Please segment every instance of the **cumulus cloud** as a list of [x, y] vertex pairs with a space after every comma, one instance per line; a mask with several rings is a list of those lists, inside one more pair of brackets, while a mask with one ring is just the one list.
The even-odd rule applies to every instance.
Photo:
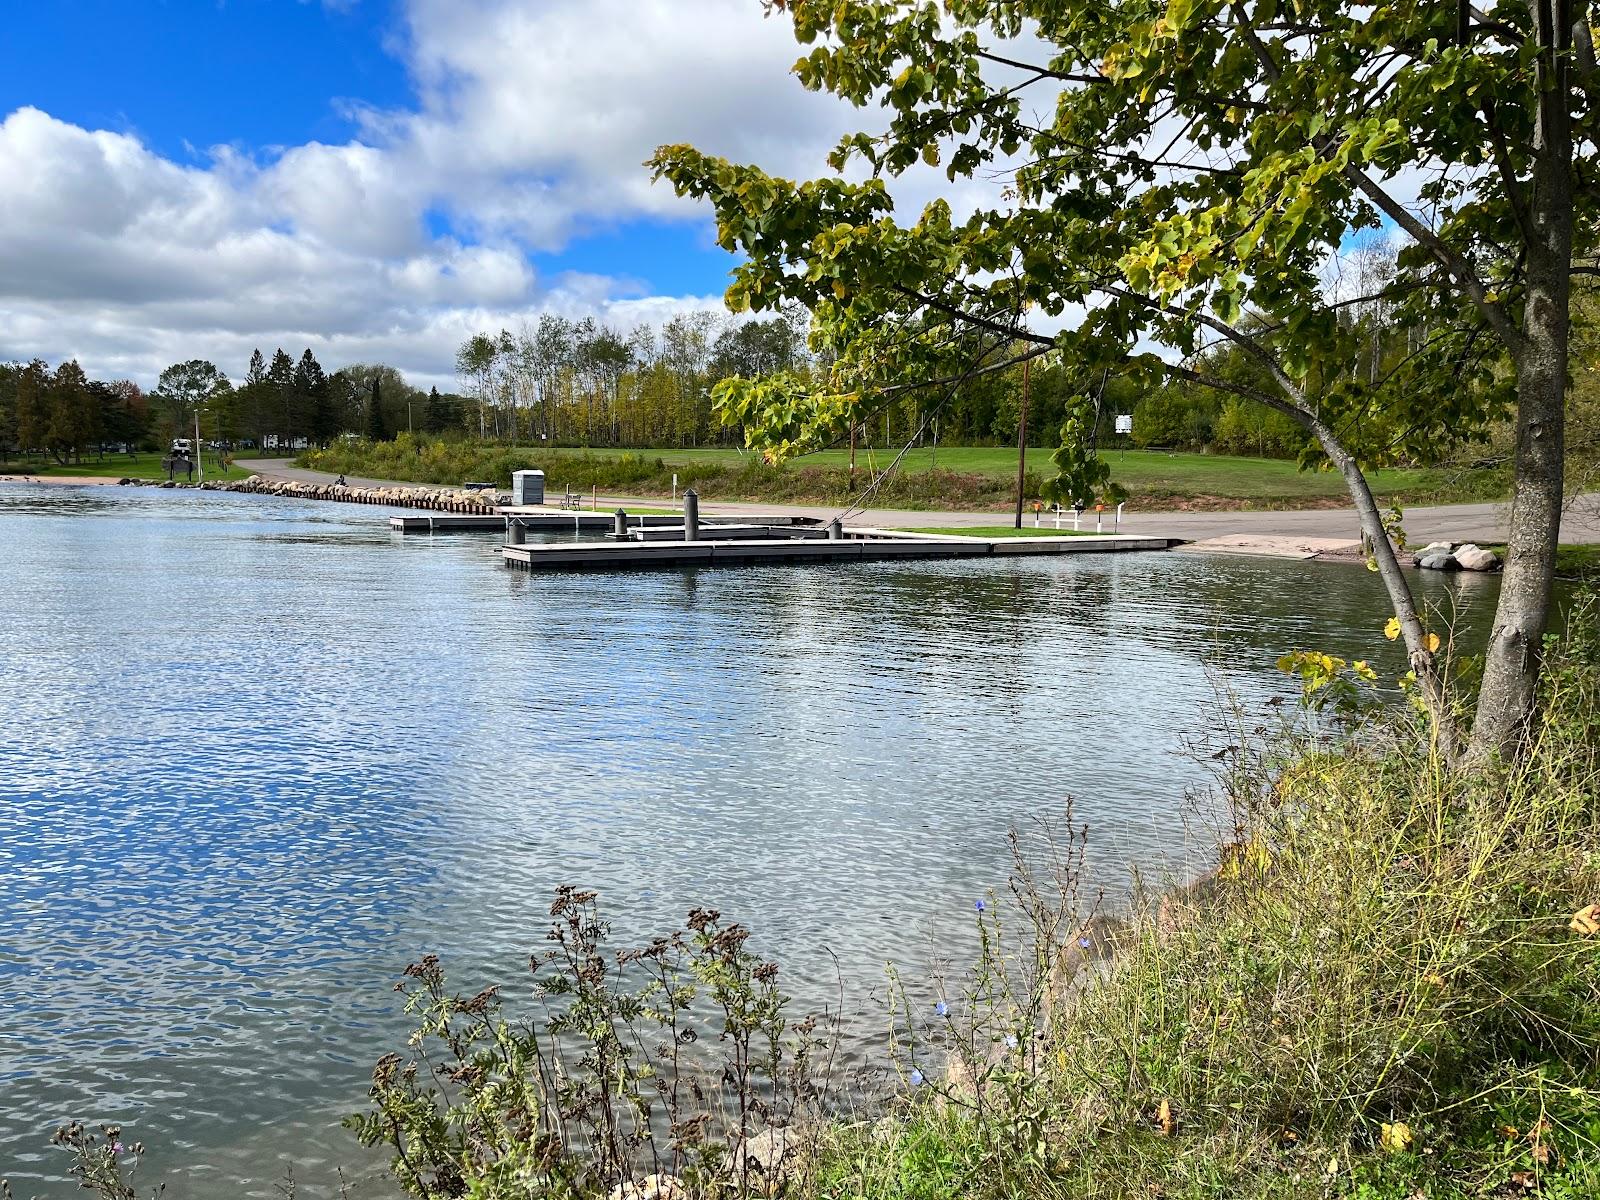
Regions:
[[[166, 159], [129, 133], [79, 128], [35, 108], [20, 108], [0, 122], [0, 357], [79, 357], [93, 374], [152, 380], [166, 364], [198, 354], [239, 375], [253, 347], [311, 348], [327, 365], [381, 358], [428, 382], [449, 383], [455, 347], [475, 329], [513, 327], [544, 309], [601, 315], [620, 326], [719, 301], [702, 296], [644, 295], [637, 281], [652, 277], [649, 262], [615, 277], [575, 273], [540, 279], [529, 256], [564, 248], [576, 237], [643, 219], [706, 223], [706, 216], [651, 182], [642, 164], [659, 143], [683, 141], [783, 173], [813, 175], [842, 131], [874, 122], [831, 98], [805, 92], [788, 72], [798, 53], [787, 19], [765, 19], [758, 0], [407, 0], [391, 46], [412, 74], [416, 102], [402, 110], [350, 109], [357, 135], [344, 144], [217, 148], [190, 164]], [[947, 188], [928, 176], [900, 189], [912, 203]]]

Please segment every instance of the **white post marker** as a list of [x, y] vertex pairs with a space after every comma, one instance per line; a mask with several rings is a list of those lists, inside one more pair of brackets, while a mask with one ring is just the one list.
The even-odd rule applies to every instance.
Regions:
[[675, 472], [672, 477], [672, 504], [675, 506], [677, 502], [678, 476]]
[[1120, 521], [1124, 502], [1119, 502], [1116, 511], [1116, 525], [1115, 527], [1118, 532], [1120, 531]]

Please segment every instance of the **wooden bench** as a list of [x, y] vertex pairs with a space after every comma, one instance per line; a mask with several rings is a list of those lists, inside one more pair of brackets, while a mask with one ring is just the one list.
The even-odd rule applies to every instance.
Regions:
[[465, 482], [461, 485], [464, 490], [473, 491], [487, 491], [496, 490], [496, 485], [491, 482], [470, 482]]
[[561, 501], [561, 508], [569, 510], [581, 510], [582, 497], [581, 494], [568, 490], [564, 494]]

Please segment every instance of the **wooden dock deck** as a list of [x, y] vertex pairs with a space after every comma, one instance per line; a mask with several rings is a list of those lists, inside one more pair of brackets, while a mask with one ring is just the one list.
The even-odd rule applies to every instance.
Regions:
[[[493, 512], [467, 515], [424, 512], [389, 517], [389, 525], [392, 531], [417, 534], [505, 531], [508, 519], [514, 519], [529, 532], [610, 532], [614, 527], [614, 512], [503, 506]], [[682, 514], [628, 514], [627, 526], [631, 529], [683, 528]], [[769, 516], [726, 518], [726, 523], [790, 526], [816, 524], [812, 519], [779, 515]], [[701, 523], [708, 530], [715, 529], [720, 518], [703, 516]]]
[[992, 539], [964, 536], [890, 534], [882, 531], [849, 530], [843, 539], [792, 538], [726, 541], [617, 541], [546, 544], [506, 545], [502, 552], [506, 565], [531, 570], [627, 569], [714, 565], [727, 566], [769, 563], [817, 563], [1097, 553], [1166, 550], [1172, 544], [1168, 538], [1115, 535], [1064, 537], [1025, 537]]

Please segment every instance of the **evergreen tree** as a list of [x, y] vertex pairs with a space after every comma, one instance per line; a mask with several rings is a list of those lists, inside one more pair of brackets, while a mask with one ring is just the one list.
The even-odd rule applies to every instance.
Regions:
[[297, 404], [306, 415], [308, 435], [315, 445], [325, 446], [338, 431], [338, 423], [330, 401], [327, 376], [308, 347], [295, 369], [293, 386], [297, 396]]
[[16, 383], [22, 367], [17, 363], [0, 363], [0, 458], [9, 457], [10, 452], [16, 445]]
[[424, 420], [425, 431], [429, 433], [441, 433], [444, 428], [444, 415], [439, 394], [436, 387], [432, 387], [426, 402]]
[[367, 413], [367, 437], [371, 442], [384, 442], [390, 439], [382, 412], [381, 395], [381, 378], [373, 377], [370, 400]]
[[25, 452], [40, 450], [45, 447], [49, 412], [47, 389], [49, 378], [46, 365], [42, 360], [34, 359], [22, 369], [17, 376], [15, 408], [16, 437], [20, 449]]
[[302, 432], [294, 384], [295, 365], [293, 360], [279, 347], [275, 352], [265, 376], [275, 410], [269, 423], [276, 428], [278, 435], [288, 444]]
[[245, 380], [246, 386], [260, 384], [266, 380], [267, 374], [264, 359], [258, 347], [252, 352]]
[[61, 363], [47, 385], [48, 411], [46, 433], [46, 444], [58, 461], [65, 463], [69, 456], [75, 461], [80, 461], [83, 449], [97, 441], [97, 413], [94, 399], [84, 372], [75, 360]]

